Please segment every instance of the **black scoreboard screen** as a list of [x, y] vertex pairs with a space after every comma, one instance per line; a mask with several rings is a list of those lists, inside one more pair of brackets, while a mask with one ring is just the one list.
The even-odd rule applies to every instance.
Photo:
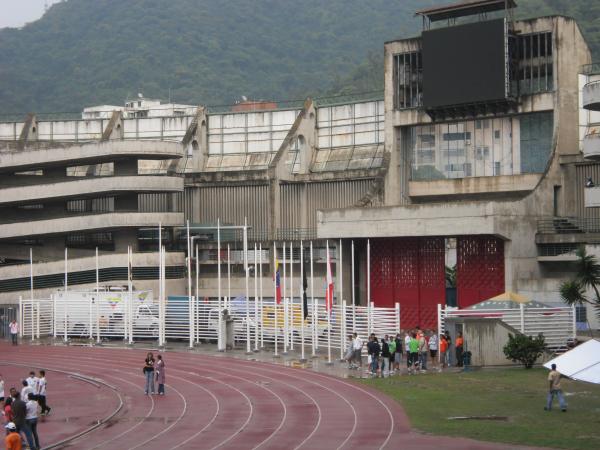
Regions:
[[504, 19], [480, 22], [425, 31], [422, 34], [423, 82], [423, 106], [430, 109], [459, 105], [502, 100], [506, 99], [507, 65], [506, 47], [507, 39]]

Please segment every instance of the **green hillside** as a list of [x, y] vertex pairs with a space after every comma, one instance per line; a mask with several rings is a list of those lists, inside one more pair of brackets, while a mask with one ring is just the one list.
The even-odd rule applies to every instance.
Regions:
[[[140, 92], [149, 97], [158, 97], [187, 103], [228, 104], [244, 95], [251, 98], [280, 99], [300, 98], [326, 92], [381, 89], [381, 57], [384, 41], [417, 33], [421, 22], [412, 15], [416, 9], [444, 2], [437, 0], [308, 0], [301, 2], [286, 0], [80, 0], [69, 0], [53, 5], [41, 19], [22, 28], [0, 30], [0, 113], [22, 113], [28, 111], [79, 111], [84, 106], [107, 103], [119, 104]], [[571, 15], [580, 21], [588, 40], [596, 52], [600, 48], [599, 1], [520, 0], [519, 17], [559, 12]]]

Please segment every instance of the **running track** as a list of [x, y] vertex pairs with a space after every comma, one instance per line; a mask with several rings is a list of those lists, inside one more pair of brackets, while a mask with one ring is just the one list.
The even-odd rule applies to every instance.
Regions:
[[[54, 411], [37, 426], [42, 446], [47, 448], [66, 439], [65, 443], [52, 447], [67, 449], [270, 449], [381, 449], [502, 449], [508, 446], [461, 439], [429, 436], [411, 431], [408, 420], [400, 405], [383, 394], [359, 384], [307, 370], [290, 368], [268, 363], [174, 351], [164, 353], [167, 379], [166, 396], [144, 396], [142, 369], [146, 350], [130, 349], [21, 345], [17, 348], [0, 342], [0, 371], [3, 375], [6, 389], [17, 384], [31, 369], [46, 368], [48, 383], [48, 402]], [[85, 430], [85, 435], [74, 437]]]

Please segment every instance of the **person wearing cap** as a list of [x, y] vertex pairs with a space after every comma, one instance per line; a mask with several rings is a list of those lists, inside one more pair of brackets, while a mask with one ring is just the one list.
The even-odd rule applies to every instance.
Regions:
[[5, 448], [8, 450], [22, 450], [21, 438], [17, 430], [15, 423], [9, 422], [5, 427], [7, 431], [7, 434], [5, 438]]

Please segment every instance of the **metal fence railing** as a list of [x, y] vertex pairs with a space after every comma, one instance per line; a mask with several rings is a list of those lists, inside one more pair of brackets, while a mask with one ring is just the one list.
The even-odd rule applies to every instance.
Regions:
[[50, 299], [36, 300], [20, 300], [21, 322], [21, 333], [23, 337], [35, 340], [46, 337], [53, 337], [64, 340], [81, 339], [99, 342], [111, 339], [120, 339], [130, 343], [138, 341], [160, 341], [160, 332], [164, 329], [164, 342], [183, 341], [192, 344], [218, 340], [219, 317], [225, 309], [233, 320], [234, 339], [236, 343], [250, 343], [249, 348], [256, 350], [267, 347], [276, 352], [295, 350], [312, 354], [321, 349], [327, 349], [330, 358], [343, 357], [348, 343], [348, 335], [355, 332], [364, 337], [374, 332], [377, 336], [394, 335], [400, 332], [400, 308], [398, 303], [394, 308], [349, 305], [344, 302], [340, 305], [334, 305], [329, 314], [322, 299], [307, 299], [305, 312], [300, 297], [283, 299], [277, 306], [274, 299], [261, 297], [258, 293], [247, 302], [245, 297], [219, 299], [182, 296], [168, 296], [163, 309], [151, 291], [55, 291]]
[[438, 326], [441, 333], [445, 330], [445, 322], [447, 318], [494, 318], [499, 319], [519, 332], [531, 336], [536, 336], [540, 333], [544, 335], [547, 348], [555, 351], [566, 348], [568, 341], [576, 337], [576, 320], [574, 307], [533, 307], [529, 308], [523, 305], [519, 308], [503, 309], [468, 309], [446, 308], [438, 305]]

